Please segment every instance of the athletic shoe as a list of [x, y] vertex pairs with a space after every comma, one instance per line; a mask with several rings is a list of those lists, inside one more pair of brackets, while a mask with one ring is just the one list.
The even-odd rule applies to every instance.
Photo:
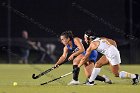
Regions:
[[112, 81], [105, 75], [101, 76], [105, 78], [105, 81], [103, 82], [110, 84], [112, 84]]
[[69, 83], [67, 84], [70, 85], [79, 85], [81, 83], [79, 81], [73, 80]]
[[95, 85], [94, 81], [90, 82], [88, 81], [85, 85], [91, 86]]
[[133, 82], [132, 85], [137, 85], [139, 82], [140, 76], [138, 74], [134, 74], [136, 75], [136, 78], [133, 78], [132, 81]]

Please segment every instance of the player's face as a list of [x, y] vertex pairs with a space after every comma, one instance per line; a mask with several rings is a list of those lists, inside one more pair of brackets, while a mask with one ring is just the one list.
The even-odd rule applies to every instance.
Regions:
[[87, 37], [84, 35], [84, 39], [87, 44], [89, 43], [87, 42], [89, 42]]
[[65, 36], [60, 36], [61, 42], [62, 44], [67, 45], [70, 40], [68, 40], [70, 39], [65, 37]]

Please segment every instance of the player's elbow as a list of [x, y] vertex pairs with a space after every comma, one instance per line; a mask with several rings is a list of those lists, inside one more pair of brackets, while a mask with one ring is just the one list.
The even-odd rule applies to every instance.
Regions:
[[84, 52], [86, 50], [82, 49], [81, 52]]
[[80, 50], [81, 53], [85, 51], [84, 47], [83, 49], [82, 47]]

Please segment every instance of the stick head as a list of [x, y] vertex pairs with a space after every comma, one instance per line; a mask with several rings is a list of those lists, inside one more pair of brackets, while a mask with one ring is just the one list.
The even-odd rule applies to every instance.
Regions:
[[37, 79], [38, 77], [37, 75], [36, 77], [34, 73], [32, 76], [33, 79]]
[[45, 84], [41, 84], [39, 85], [43, 85]]

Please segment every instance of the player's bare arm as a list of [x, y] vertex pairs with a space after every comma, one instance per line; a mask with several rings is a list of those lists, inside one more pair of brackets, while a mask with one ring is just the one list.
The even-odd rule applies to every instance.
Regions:
[[73, 60], [74, 57], [77, 56], [83, 52], [84, 52], [85, 49], [84, 48], [83, 44], [81, 43], [79, 38], [74, 38], [74, 42], [78, 48], [78, 51], [75, 52], [67, 59], [72, 60]]
[[81, 67], [85, 62], [86, 64], [86, 62], [88, 59], [92, 51], [91, 46], [89, 46], [86, 51], [86, 53], [84, 57], [83, 57], [78, 65], [78, 67]]
[[59, 59], [56, 63], [55, 65], [59, 65], [59, 64], [63, 63], [67, 56], [68, 52], [68, 50], [66, 46], [63, 48], [63, 53]]
[[75, 56], [79, 55], [80, 54], [85, 51], [83, 44], [81, 43], [79, 38], [75, 38], [74, 41], [77, 46], [79, 50], [72, 54]]
[[97, 49], [97, 48], [99, 45], [99, 41], [95, 41], [90, 43], [91, 50], [93, 50]]

